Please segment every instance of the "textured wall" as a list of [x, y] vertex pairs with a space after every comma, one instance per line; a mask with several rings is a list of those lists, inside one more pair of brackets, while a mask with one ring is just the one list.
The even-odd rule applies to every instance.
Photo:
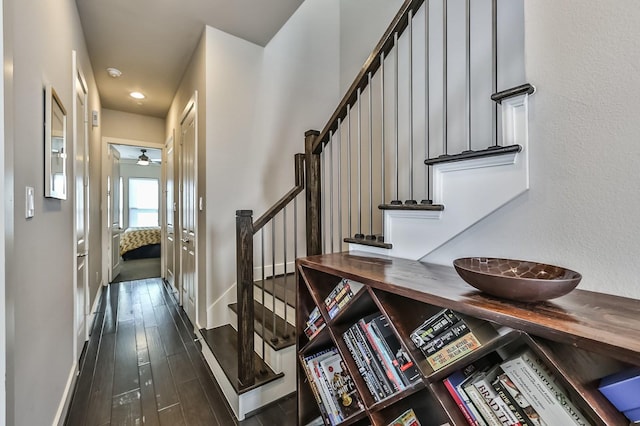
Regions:
[[472, 255], [502, 256], [543, 261], [564, 265], [581, 272], [584, 277], [580, 288], [640, 298], [640, 285], [636, 267], [640, 233], [640, 225], [636, 218], [640, 205], [640, 196], [635, 187], [639, 176], [640, 146], [638, 142], [640, 107], [640, 57], [639, 32], [640, 10], [634, 1], [543, 1], [525, 2], [526, 79], [538, 88], [530, 104], [531, 190], [460, 236], [426, 259], [446, 263], [457, 257]]

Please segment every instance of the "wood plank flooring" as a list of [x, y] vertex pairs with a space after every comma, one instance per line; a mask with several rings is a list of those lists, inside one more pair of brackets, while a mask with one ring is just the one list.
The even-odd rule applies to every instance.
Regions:
[[193, 327], [160, 278], [154, 278], [113, 284], [104, 288], [100, 304], [81, 364], [81, 369], [65, 424], [70, 426], [141, 425], [248, 425], [262, 426], [273, 425], [276, 418], [279, 426], [296, 425], [296, 398], [292, 396], [279, 401], [257, 414], [241, 422], [236, 420], [201, 354], [200, 343], [194, 340]]

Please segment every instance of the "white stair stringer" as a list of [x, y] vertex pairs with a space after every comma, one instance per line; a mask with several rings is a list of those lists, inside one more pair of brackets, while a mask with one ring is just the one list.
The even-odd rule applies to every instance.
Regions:
[[518, 144], [523, 148], [520, 152], [433, 165], [433, 203], [444, 205], [444, 212], [385, 210], [384, 241], [392, 244], [393, 249], [383, 249], [354, 244], [350, 244], [350, 250], [364, 251], [396, 257], [418, 260], [427, 255], [479, 221], [529, 189], [528, 104], [528, 95], [522, 95], [502, 101], [503, 146]]

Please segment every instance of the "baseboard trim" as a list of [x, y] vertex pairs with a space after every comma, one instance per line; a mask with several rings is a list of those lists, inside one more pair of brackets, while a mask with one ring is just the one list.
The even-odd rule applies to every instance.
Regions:
[[53, 426], [63, 426], [68, 412], [78, 376], [78, 362], [74, 361], [70, 372], [64, 392], [53, 422], [52, 423]]

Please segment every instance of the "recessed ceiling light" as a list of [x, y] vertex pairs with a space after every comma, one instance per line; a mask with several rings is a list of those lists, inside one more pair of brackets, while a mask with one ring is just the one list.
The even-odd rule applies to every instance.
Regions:
[[122, 74], [122, 72], [116, 68], [110, 67], [106, 69], [106, 70], [111, 77], [113, 78], [117, 78], [121, 76]]
[[144, 99], [145, 97], [145, 95], [140, 92], [135, 91], [130, 93], [130, 96], [135, 99]]

